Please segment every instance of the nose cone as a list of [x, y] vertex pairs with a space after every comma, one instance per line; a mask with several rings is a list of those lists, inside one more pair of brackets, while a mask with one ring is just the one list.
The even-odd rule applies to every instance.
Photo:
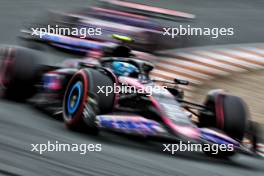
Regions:
[[176, 133], [174, 134], [179, 134], [185, 137], [195, 140], [199, 139], [200, 137], [201, 136], [200, 131], [197, 127], [190, 124], [186, 125], [181, 125], [174, 123], [170, 120], [169, 119], [165, 119], [165, 122], [169, 127], [171, 129]]
[[182, 127], [177, 127], [176, 129], [178, 132], [179, 133], [182, 135], [195, 140], [198, 139], [199, 139], [200, 135], [200, 132], [198, 128], [189, 126], [184, 127], [184, 126]]

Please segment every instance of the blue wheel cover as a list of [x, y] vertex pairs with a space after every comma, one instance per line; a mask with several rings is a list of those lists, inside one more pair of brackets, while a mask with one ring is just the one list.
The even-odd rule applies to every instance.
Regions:
[[[68, 98], [67, 105], [67, 109], [69, 113], [69, 114], [73, 114], [76, 110], [79, 105], [81, 97], [81, 84], [82, 83], [78, 82], [76, 83], [75, 83], [73, 87], [72, 87]], [[71, 104], [70, 100], [71, 102], [71, 97], [74, 91], [75, 90], [79, 91], [78, 92], [78, 95], [77, 100], [74, 104], [72, 108], [71, 106]]]

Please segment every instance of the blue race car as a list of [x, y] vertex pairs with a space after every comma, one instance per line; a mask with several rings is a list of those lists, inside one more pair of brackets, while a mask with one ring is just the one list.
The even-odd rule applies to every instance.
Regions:
[[[149, 74], [154, 67], [152, 63], [131, 57], [121, 57], [117, 56], [109, 57], [103, 57], [97, 60], [72, 60], [73, 64], [69, 65], [69, 63], [54, 66], [43, 63], [46, 59], [44, 53], [31, 49], [19, 47], [7, 47], [2, 50], [1, 54], [0, 79], [2, 92], [4, 97], [15, 100], [23, 101], [27, 100], [53, 114], [60, 115], [63, 117], [65, 125], [70, 129], [75, 130], [84, 130], [89, 133], [93, 134], [97, 134], [104, 129], [148, 137], [156, 137], [176, 141], [180, 140], [184, 142], [200, 144], [232, 146], [231, 150], [218, 152], [215, 156], [231, 156], [238, 152], [251, 153], [255, 153], [243, 145], [242, 141], [244, 137], [250, 135], [255, 145], [256, 134], [251, 131], [248, 134], [248, 129], [250, 122], [248, 110], [246, 105], [242, 99], [236, 96], [230, 95], [222, 91], [215, 90], [208, 93], [204, 104], [197, 104], [184, 100], [184, 93], [178, 86], [179, 84], [188, 85], [188, 81], [176, 79], [174, 81], [154, 80], [150, 78]], [[198, 118], [198, 122], [193, 120], [194, 116]], [[209, 151], [204, 152], [208, 154], [213, 154]]]

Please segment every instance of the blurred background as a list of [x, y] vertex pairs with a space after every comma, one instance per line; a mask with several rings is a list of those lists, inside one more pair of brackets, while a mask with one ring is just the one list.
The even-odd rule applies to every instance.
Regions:
[[[153, 142], [149, 141], [144, 142], [110, 134], [104, 134], [97, 139], [86, 135], [73, 133], [65, 130], [63, 124], [34, 109], [27, 105], [0, 100], [0, 174], [5, 175], [113, 175], [192, 175], [239, 175], [264, 175], [263, 160], [242, 156], [238, 156], [231, 160], [220, 160], [207, 157], [201, 154], [187, 153], [178, 153], [175, 157], [162, 153], [160, 146]], [[190, 24], [194, 27], [206, 27], [210, 28], [219, 27], [234, 28], [234, 36], [220, 36], [216, 39], [202, 36], [198, 37], [190, 36], [171, 41], [177, 43], [176, 47], [152, 53], [156, 58], [158, 68], [153, 72], [153, 77], [165, 79], [171, 79], [177, 77], [186, 79], [193, 83], [191, 87], [183, 87], [186, 91], [186, 97], [196, 102], [202, 102], [207, 91], [213, 88], [222, 88], [245, 99], [250, 108], [252, 119], [260, 124], [264, 124], [264, 91], [263, 87], [264, 83], [264, 33], [264, 1], [260, 0], [223, 0], [219, 1], [215, 0], [163, 0], [158, 1], [144, 0], [130, 1], [179, 11], [193, 14], [197, 17], [191, 20], [175, 21], [171, 20], [163, 21], [159, 19], [157, 25], [172, 27], [182, 24]], [[29, 26], [43, 24], [51, 19], [50, 12], [73, 12], [88, 8], [100, 4], [98, 1], [88, 0], [0, 0], [0, 45], [4, 44], [34, 46], [40, 47], [48, 54], [52, 55], [51, 61], [56, 63], [61, 61], [65, 58], [84, 57], [78, 54], [62, 51], [48, 45], [41, 45], [21, 40], [21, 29], [27, 29]], [[73, 153], [50, 153], [44, 156], [29, 152], [31, 143], [46, 143], [47, 140], [57, 140], [67, 143], [103, 143], [103, 153], [90, 153], [85, 156], [80, 156]]]

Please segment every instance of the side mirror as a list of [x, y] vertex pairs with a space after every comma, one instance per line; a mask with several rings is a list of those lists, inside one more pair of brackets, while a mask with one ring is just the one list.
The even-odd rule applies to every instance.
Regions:
[[154, 69], [154, 66], [153, 65], [148, 63], [144, 63], [142, 67], [143, 70], [148, 73]]
[[183, 85], [189, 85], [189, 81], [185, 80], [183, 80], [175, 78], [174, 81], [175, 83]]

